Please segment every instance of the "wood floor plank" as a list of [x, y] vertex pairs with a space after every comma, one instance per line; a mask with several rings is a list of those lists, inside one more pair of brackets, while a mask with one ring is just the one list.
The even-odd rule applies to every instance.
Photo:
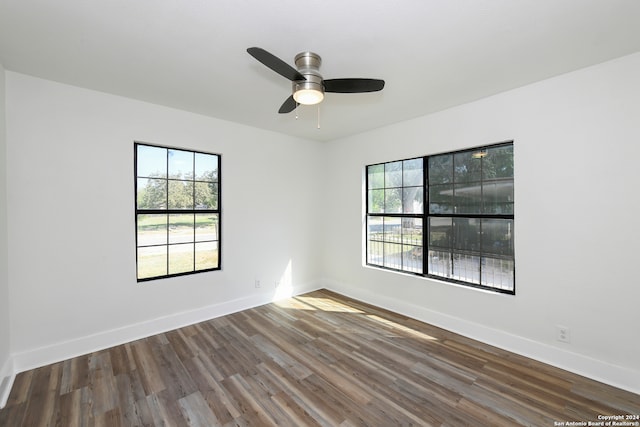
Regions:
[[276, 421], [272, 417], [272, 413], [268, 411], [260, 400], [254, 395], [253, 390], [241, 374], [236, 374], [224, 380], [223, 384], [233, 397], [243, 417], [249, 421], [252, 425], [265, 426], [277, 425]]
[[211, 322], [203, 322], [196, 325], [195, 326], [198, 332], [197, 334], [192, 337], [193, 342], [197, 344], [200, 352], [210, 353], [217, 349], [218, 349], [222, 346], [215, 340], [215, 328], [213, 327]]
[[283, 349], [276, 344], [265, 338], [261, 335], [256, 335], [251, 338], [252, 343], [261, 351], [272, 360], [285, 369], [290, 370], [294, 377], [300, 380], [305, 378], [312, 373], [303, 363], [292, 357]]
[[296, 426], [307, 426], [312, 427], [321, 426], [321, 424], [316, 420], [303, 408], [294, 401], [293, 398], [283, 391], [279, 391], [270, 398], [277, 404], [292, 422]]
[[286, 393], [291, 399], [314, 419], [320, 425], [329, 427], [337, 425], [344, 421], [344, 417], [336, 407], [328, 404], [322, 404], [324, 402], [321, 394], [310, 388], [307, 382], [297, 380], [292, 377], [280, 366], [275, 363], [267, 361], [258, 366], [262, 373], [270, 377], [281, 386], [282, 392]]
[[122, 418], [120, 412], [120, 408], [113, 408], [94, 417], [93, 423], [94, 427], [123, 427]]
[[154, 426], [166, 426], [187, 427], [188, 423], [183, 416], [178, 401], [173, 400], [173, 396], [168, 396], [166, 390], [149, 395], [146, 400], [153, 418]]
[[183, 416], [190, 427], [213, 427], [222, 425], [200, 392], [195, 392], [178, 400]]
[[60, 425], [71, 427], [77, 427], [81, 426], [80, 418], [82, 413], [81, 406], [81, 395], [82, 391], [81, 389], [75, 390], [62, 394], [59, 399], [59, 417]]
[[220, 422], [226, 424], [242, 417], [242, 415], [235, 402], [228, 393], [229, 392], [218, 383], [215, 387], [204, 392], [204, 397], [207, 403]]
[[149, 344], [146, 340], [140, 340], [132, 344], [131, 348], [137, 371], [139, 372], [141, 381], [147, 396], [160, 392], [166, 388], [165, 384], [160, 374], [160, 369], [153, 356], [153, 353]]
[[109, 353], [111, 362], [111, 367], [114, 375], [118, 375], [127, 373], [134, 369], [135, 369], [135, 365], [131, 366], [125, 345], [114, 347], [109, 349]]
[[6, 407], [0, 410], [0, 426], [15, 427], [52, 426], [76, 427], [85, 426], [296, 426], [330, 427], [341, 426], [553, 426], [555, 422], [596, 422], [598, 415], [640, 414], [640, 396], [562, 370], [329, 291], [321, 290], [110, 348], [18, 374], [15, 379]]
[[37, 370], [30, 370], [28, 371], [19, 373], [16, 377], [10, 394], [7, 403], [7, 407], [24, 404], [29, 396], [30, 389], [34, 374]]
[[[164, 384], [170, 384], [171, 386], [167, 388], [169, 394], [173, 395], [177, 399], [190, 395], [197, 391], [197, 387], [181, 360], [176, 353], [173, 346], [170, 343], [160, 346], [154, 350], [160, 373]], [[186, 354], [188, 358], [182, 360], [189, 360], [189, 353]]]
[[123, 425], [152, 425], [153, 421], [142, 385], [139, 378], [137, 371], [121, 373], [116, 376], [116, 384]]
[[92, 404], [93, 416], [95, 418], [118, 407], [119, 403], [116, 383], [116, 379], [111, 368], [110, 352], [104, 351], [92, 355], [89, 364], [89, 387], [92, 397]]

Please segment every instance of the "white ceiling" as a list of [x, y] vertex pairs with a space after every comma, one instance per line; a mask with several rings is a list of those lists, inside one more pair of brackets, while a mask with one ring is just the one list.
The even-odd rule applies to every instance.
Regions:
[[[172, 107], [274, 131], [316, 140], [331, 140], [450, 107], [640, 50], [640, 0], [277, 0], [0, 0], [0, 62], [9, 70]], [[387, 85], [382, 92], [363, 94], [327, 94], [320, 110], [321, 128], [316, 129], [317, 107], [300, 107], [298, 114], [277, 114], [278, 108], [291, 92], [290, 82], [253, 59], [245, 50], [253, 45], [264, 48], [292, 65], [295, 54], [309, 49], [323, 56], [321, 71], [325, 78], [367, 77], [384, 79]]]

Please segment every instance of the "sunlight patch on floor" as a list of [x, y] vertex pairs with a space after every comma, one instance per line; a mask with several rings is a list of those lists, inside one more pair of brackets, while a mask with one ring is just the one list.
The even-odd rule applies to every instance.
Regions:
[[315, 311], [316, 308], [307, 304], [302, 302], [295, 298], [289, 298], [280, 300], [274, 302], [275, 305], [281, 308], [288, 309]]
[[322, 311], [335, 312], [353, 313], [358, 314], [363, 314], [364, 312], [345, 304], [343, 304], [328, 298], [308, 297], [304, 296], [294, 297], [314, 308]]
[[382, 318], [376, 315], [367, 315], [368, 318], [388, 326], [393, 329], [401, 331], [411, 335], [417, 338], [433, 341], [437, 341], [438, 339], [434, 337], [429, 335], [405, 326], [387, 319]]

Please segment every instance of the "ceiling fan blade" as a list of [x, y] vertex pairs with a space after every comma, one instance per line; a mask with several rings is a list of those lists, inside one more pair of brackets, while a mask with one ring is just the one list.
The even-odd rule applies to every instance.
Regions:
[[324, 80], [324, 84], [325, 92], [344, 93], [352, 93], [373, 92], [382, 90], [385, 84], [384, 80], [361, 78], [344, 78], [340, 79], [332, 79]]
[[288, 79], [292, 81], [306, 80], [304, 76], [291, 66], [277, 57], [263, 49], [256, 47], [250, 47], [246, 51], [260, 62], [272, 70]]
[[285, 101], [280, 108], [278, 112], [282, 114], [287, 113], [289, 113], [295, 109], [297, 105], [296, 101], [294, 100], [293, 95], [290, 95]]

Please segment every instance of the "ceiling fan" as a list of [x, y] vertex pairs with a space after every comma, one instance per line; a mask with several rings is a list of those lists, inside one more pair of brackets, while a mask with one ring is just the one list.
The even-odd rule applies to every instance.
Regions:
[[246, 51], [260, 62], [275, 72], [292, 81], [292, 95], [287, 98], [280, 108], [278, 113], [288, 113], [294, 110], [298, 104], [311, 105], [320, 103], [324, 98], [324, 92], [343, 93], [356, 93], [373, 92], [382, 90], [385, 84], [384, 80], [363, 78], [357, 78], [323, 79], [319, 71], [321, 63], [321, 58], [318, 54], [311, 52], [302, 52], [295, 56], [295, 63], [297, 70], [285, 62], [262, 48], [250, 47]]

